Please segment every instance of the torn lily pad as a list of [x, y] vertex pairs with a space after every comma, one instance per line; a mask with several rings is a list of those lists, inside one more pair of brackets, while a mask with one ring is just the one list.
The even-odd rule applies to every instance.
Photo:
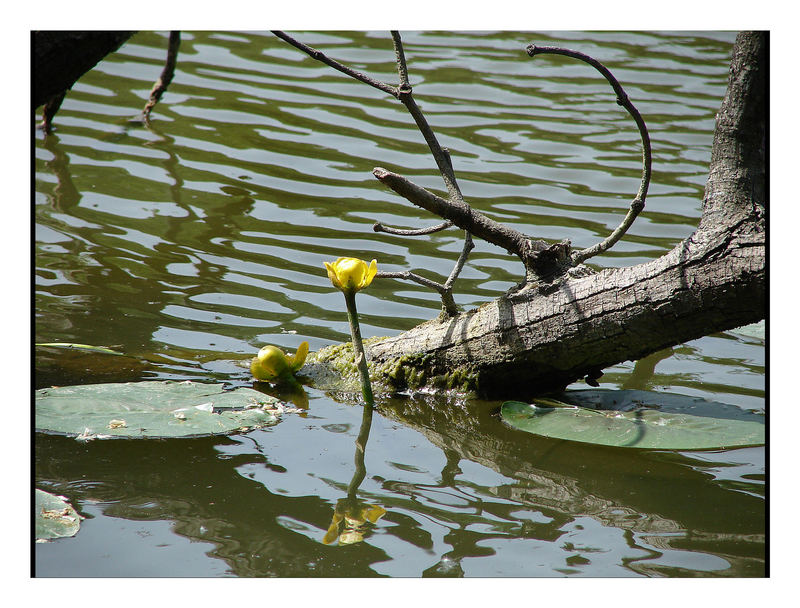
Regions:
[[43, 542], [51, 539], [75, 536], [79, 529], [82, 517], [75, 510], [65, 497], [52, 494], [36, 488], [35, 493], [35, 532], [37, 542]]
[[38, 389], [35, 396], [35, 427], [37, 431], [69, 435], [81, 440], [116, 438], [165, 438], [215, 435], [243, 432], [276, 424], [280, 403], [277, 399], [252, 389], [242, 387], [228, 390], [221, 384], [167, 381], [135, 382], [98, 384]]

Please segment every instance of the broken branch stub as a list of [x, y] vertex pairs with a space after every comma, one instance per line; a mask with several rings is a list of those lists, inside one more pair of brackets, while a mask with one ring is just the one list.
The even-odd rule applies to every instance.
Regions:
[[567, 240], [551, 245], [541, 240], [533, 239], [514, 229], [499, 223], [475, 210], [464, 201], [446, 200], [413, 183], [404, 177], [378, 166], [372, 171], [376, 178], [412, 203], [451, 222], [474, 236], [481, 238], [504, 249], [520, 258], [526, 268], [526, 278], [528, 282], [540, 280], [548, 281], [566, 271], [569, 267], [570, 244]]

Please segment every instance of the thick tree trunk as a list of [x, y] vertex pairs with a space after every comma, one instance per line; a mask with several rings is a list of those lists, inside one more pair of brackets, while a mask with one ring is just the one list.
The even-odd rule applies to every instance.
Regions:
[[380, 365], [396, 388], [432, 385], [456, 386], [473, 389], [483, 395], [520, 397], [559, 389], [583, 377], [596, 378], [602, 369], [623, 361], [638, 359], [656, 350], [760, 320], [765, 317], [766, 104], [767, 32], [740, 33], [734, 46], [728, 87], [717, 121], [709, 176], [703, 203], [703, 215], [695, 233], [659, 259], [635, 267], [607, 270], [584, 278], [567, 278], [526, 288], [445, 321], [433, 320], [395, 337], [369, 345], [370, 360]]
[[32, 35], [33, 84], [32, 99], [32, 109], [36, 108], [67, 91], [81, 76], [92, 68], [107, 55], [116, 50], [134, 34], [130, 31], [34, 31]]

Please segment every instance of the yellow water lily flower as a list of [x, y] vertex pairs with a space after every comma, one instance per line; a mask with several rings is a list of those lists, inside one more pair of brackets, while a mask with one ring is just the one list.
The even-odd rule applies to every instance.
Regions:
[[287, 356], [277, 346], [267, 345], [261, 348], [258, 354], [251, 362], [250, 369], [252, 374], [257, 380], [266, 381], [272, 381], [297, 372], [303, 365], [307, 356], [309, 347], [308, 341], [304, 341], [299, 346], [294, 356]]
[[359, 291], [371, 283], [377, 272], [377, 264], [374, 258], [369, 265], [363, 260], [357, 258], [341, 257], [332, 263], [324, 262], [329, 277], [333, 285], [344, 292], [355, 292]]

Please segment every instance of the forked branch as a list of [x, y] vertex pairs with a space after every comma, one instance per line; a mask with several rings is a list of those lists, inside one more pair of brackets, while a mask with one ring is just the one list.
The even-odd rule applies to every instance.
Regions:
[[381, 272], [376, 276], [408, 279], [435, 289], [440, 293], [446, 314], [455, 315], [457, 310], [452, 295], [452, 287], [473, 246], [472, 236], [479, 237], [517, 255], [525, 266], [525, 282], [551, 281], [590, 257], [606, 251], [621, 238], [644, 207], [651, 174], [651, 154], [649, 137], [644, 121], [619, 83], [605, 67], [594, 59], [582, 53], [556, 47], [538, 47], [530, 44], [526, 50], [530, 56], [545, 53], [560, 54], [583, 60], [599, 70], [609, 82], [617, 95], [617, 102], [627, 110], [635, 120], [641, 135], [643, 147], [643, 173], [640, 188], [620, 226], [607, 238], [590, 248], [573, 252], [568, 241], [552, 244], [531, 237], [497, 222], [478, 212], [465, 202], [457, 182], [449, 151], [442, 147], [413, 97], [402, 40], [397, 30], [391, 32], [396, 58], [399, 82], [396, 86], [382, 82], [340, 63], [321, 52], [298, 41], [283, 32], [275, 31], [275, 35], [319, 61], [351, 77], [392, 95], [406, 107], [427, 143], [448, 191], [447, 200], [415, 184], [403, 176], [379, 167], [372, 170], [376, 178], [412, 203], [448, 221], [429, 228], [411, 230], [387, 227], [377, 222], [373, 227], [374, 231], [406, 236], [423, 236], [454, 226], [465, 230], [465, 245], [451, 274], [445, 283], [441, 284], [408, 272]]
[[[272, 31], [276, 36], [315, 59], [353, 78], [390, 94], [401, 101], [413, 118], [424, 138], [436, 162], [449, 194], [449, 202], [468, 207], [464, 201], [456, 180], [449, 152], [439, 144], [433, 131], [413, 98], [402, 41], [398, 31], [391, 32], [396, 58], [399, 82], [396, 86], [379, 81], [363, 73], [344, 65], [313, 48], [280, 31]], [[383, 278], [400, 278], [414, 281], [439, 291], [442, 300], [444, 312], [447, 316], [455, 316], [458, 312], [452, 293], [453, 285], [464, 264], [469, 253], [474, 246], [468, 230], [465, 234], [465, 244], [453, 270], [445, 283], [438, 283], [409, 272], [379, 272], [377, 276]], [[373, 227], [374, 231], [406, 236], [424, 236], [452, 227], [453, 222], [447, 221], [431, 228], [410, 230], [387, 227], [377, 222]]]

